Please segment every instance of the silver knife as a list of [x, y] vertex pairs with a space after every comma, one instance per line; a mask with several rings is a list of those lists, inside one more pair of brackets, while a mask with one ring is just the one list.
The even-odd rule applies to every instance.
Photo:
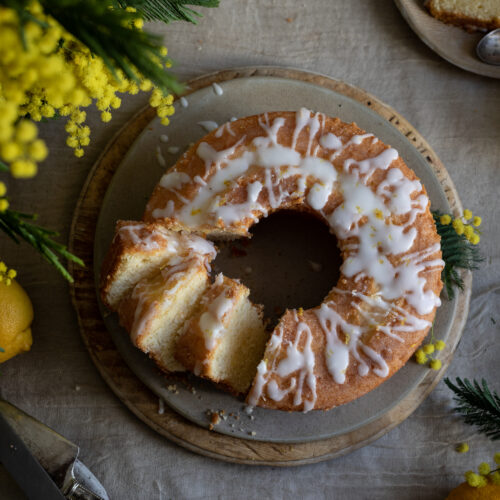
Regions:
[[84, 464], [78, 460], [79, 449], [76, 445], [35, 419], [4, 400], [0, 398], [0, 461], [25, 492], [30, 499], [44, 498], [64, 498], [76, 500], [109, 500], [107, 493], [101, 484]]

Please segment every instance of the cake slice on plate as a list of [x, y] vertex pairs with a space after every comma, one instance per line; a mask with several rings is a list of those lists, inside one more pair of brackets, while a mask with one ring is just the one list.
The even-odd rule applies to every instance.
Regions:
[[198, 236], [181, 232], [169, 230], [160, 222], [147, 223], [134, 221], [118, 221], [112, 243], [103, 263], [100, 283], [101, 297], [104, 304], [114, 311], [118, 308], [118, 304], [132, 289], [141, 280], [150, 277], [155, 274], [176, 255], [183, 254], [198, 254], [206, 257], [206, 264], [216, 256], [215, 248], [212, 243]]
[[195, 311], [201, 298], [210, 283], [203, 256], [197, 255], [190, 258], [180, 257], [175, 257], [154, 276], [141, 279], [129, 294], [119, 303], [118, 310], [120, 322], [129, 332], [134, 345], [153, 358], [161, 369], [166, 372], [184, 371], [184, 366], [174, 358], [175, 347], [181, 328], [185, 322]]
[[268, 337], [262, 318], [262, 308], [253, 304], [248, 298], [249, 289], [237, 281], [219, 274], [204, 296], [196, 313], [186, 324], [178, 340], [175, 355], [177, 360], [189, 370], [198, 375], [223, 385], [235, 394], [243, 394], [247, 392], [256, 373], [256, 367], [262, 357]]
[[427, 0], [425, 4], [432, 16], [444, 22], [463, 27], [467, 29], [483, 29], [490, 30], [500, 28], [500, 0]]

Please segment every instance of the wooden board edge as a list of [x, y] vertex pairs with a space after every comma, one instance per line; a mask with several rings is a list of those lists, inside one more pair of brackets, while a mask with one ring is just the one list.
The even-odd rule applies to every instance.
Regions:
[[[282, 444], [245, 440], [208, 431], [186, 420], [168, 408], [163, 416], [157, 413], [158, 398], [138, 380], [119, 355], [103, 323], [97, 303], [92, 268], [92, 261], [93, 237], [103, 195], [118, 165], [132, 143], [154, 116], [154, 110], [146, 108], [139, 112], [115, 135], [92, 168], [80, 194], [71, 226], [69, 246], [70, 250], [85, 257], [88, 267], [82, 270], [71, 264], [70, 269], [76, 279], [70, 290], [83, 339], [92, 359], [105, 381], [128, 408], [150, 427], [174, 442], [194, 452], [214, 458], [242, 464], [285, 466], [313, 463], [339, 456], [371, 443], [396, 426], [413, 412], [438, 383], [451, 360], [467, 317], [471, 286], [471, 272], [464, 273], [466, 288], [460, 296], [459, 312], [451, 330], [455, 333], [441, 357], [443, 369], [440, 373], [429, 371], [418, 388], [418, 393], [406, 397], [388, 413], [364, 427], [364, 432], [358, 429], [339, 437], [298, 444]], [[454, 213], [460, 213], [462, 208], [455, 188], [443, 164], [422, 136], [402, 117], [391, 108], [365, 91], [323, 75], [292, 69], [265, 66], [222, 71], [198, 77], [188, 82], [189, 93], [216, 82], [252, 76], [272, 76], [310, 82], [341, 93], [366, 105], [390, 122], [422, 152], [440, 180]], [[132, 387], [123, 387], [133, 382]]]

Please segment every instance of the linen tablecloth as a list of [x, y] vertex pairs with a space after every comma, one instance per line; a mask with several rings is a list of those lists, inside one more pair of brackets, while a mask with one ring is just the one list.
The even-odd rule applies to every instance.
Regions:
[[[443, 381], [411, 417], [376, 442], [345, 457], [300, 468], [254, 467], [223, 463], [188, 452], [153, 432], [124, 406], [101, 379], [82, 343], [65, 281], [26, 245], [20, 247], [0, 236], [0, 257], [18, 270], [20, 283], [27, 289], [35, 308], [33, 351], [0, 366], [1, 395], [81, 446], [81, 458], [103, 483], [112, 499], [227, 498], [441, 499], [462, 480], [463, 472], [491, 459], [498, 447], [451, 414], [452, 396]], [[292, 0], [222, 0], [219, 9], [207, 10], [198, 27], [180, 23], [154, 28], [165, 33], [170, 55], [176, 62], [177, 73], [182, 79], [225, 68], [270, 64], [317, 71], [363, 88], [395, 108], [421, 132], [441, 158], [456, 185], [464, 206], [483, 217], [481, 249], [487, 260], [474, 275], [471, 309], [464, 335], [447, 375], [486, 379], [499, 391], [500, 281], [500, 233], [499, 229], [500, 157], [500, 81], [468, 73], [444, 61], [423, 44], [405, 22], [391, 0], [315, 0], [311, 2]], [[115, 132], [146, 102], [147, 96], [126, 97], [108, 125], [101, 124], [97, 110], [88, 113], [93, 139], [83, 159], [76, 159], [65, 145], [64, 123], [55, 121], [40, 127], [51, 153], [34, 180], [7, 181], [14, 209], [39, 212], [39, 222], [61, 231], [61, 240], [66, 241], [77, 197], [92, 164]], [[17, 488], [0, 468], [0, 499], [22, 498]], [[456, 443], [468, 441], [471, 452], [460, 455], [454, 451]]]

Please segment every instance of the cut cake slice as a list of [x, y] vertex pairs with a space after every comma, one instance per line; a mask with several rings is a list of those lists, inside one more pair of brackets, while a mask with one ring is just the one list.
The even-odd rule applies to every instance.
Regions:
[[175, 353], [176, 359], [192, 372], [220, 384], [236, 394], [246, 394], [256, 373], [256, 368], [263, 355], [268, 336], [262, 318], [262, 307], [252, 304], [248, 298], [250, 289], [236, 281], [219, 274], [202, 299], [200, 306], [194, 315], [186, 324], [178, 340]]
[[118, 221], [114, 238], [103, 264], [100, 283], [101, 297], [105, 305], [112, 310], [116, 310], [120, 301], [125, 297], [140, 280], [150, 277], [158, 272], [174, 256], [180, 254], [195, 253], [205, 255], [207, 263], [215, 257], [215, 248], [212, 243], [199, 236], [170, 230], [158, 222], [147, 223], [135, 221]]
[[470, 30], [473, 29], [495, 29], [500, 27], [500, 0], [427, 0], [425, 4], [432, 16], [444, 22], [460, 26]]
[[132, 342], [140, 349], [154, 359], [160, 368], [166, 372], [184, 371], [184, 366], [175, 359], [174, 354], [175, 346], [181, 328], [185, 322], [194, 312], [199, 302], [200, 298], [205, 292], [209, 284], [209, 279], [203, 256], [187, 257], [175, 257], [155, 276], [141, 279], [128, 296], [121, 301], [118, 307], [120, 322], [130, 334]]

